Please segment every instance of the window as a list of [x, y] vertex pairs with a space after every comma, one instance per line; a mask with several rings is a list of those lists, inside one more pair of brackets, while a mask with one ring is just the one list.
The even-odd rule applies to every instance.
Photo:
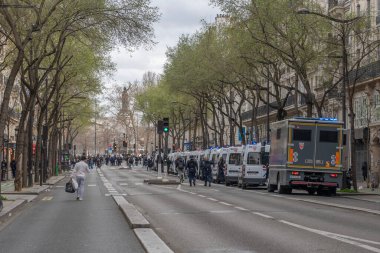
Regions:
[[239, 164], [240, 162], [240, 153], [233, 153], [231, 154], [230, 155], [229, 160], [229, 164], [233, 165], [235, 164]]
[[247, 164], [252, 165], [259, 165], [260, 163], [260, 153], [254, 152], [249, 152], [247, 158]]
[[321, 142], [338, 143], [338, 131], [333, 131], [321, 130], [320, 132], [319, 141]]
[[311, 141], [311, 138], [312, 130], [300, 129], [294, 129], [293, 132], [293, 141]]

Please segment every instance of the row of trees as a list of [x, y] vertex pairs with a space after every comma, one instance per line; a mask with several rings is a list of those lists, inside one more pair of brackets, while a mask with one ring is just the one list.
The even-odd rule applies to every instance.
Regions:
[[[276, 120], [281, 120], [288, 116], [286, 108], [291, 98], [296, 108], [295, 114], [307, 116], [324, 116], [329, 96], [334, 96], [341, 104], [343, 98], [336, 95], [346, 84], [341, 81], [351, 74], [348, 92], [351, 130], [354, 139], [354, 124], [353, 97], [360, 67], [373, 59], [373, 52], [379, 46], [367, 18], [357, 18], [350, 22], [334, 22], [330, 19], [309, 15], [301, 15], [296, 11], [305, 7], [316, 13], [324, 13], [324, 8], [313, 1], [281, 0], [263, 0], [241, 1], [229, 0], [211, 0], [213, 4], [218, 5], [228, 16], [218, 16], [219, 20], [224, 21], [221, 25], [204, 24], [203, 28], [194, 34], [182, 36], [175, 47], [168, 49], [165, 69], [158, 85], [148, 86], [137, 97], [139, 107], [144, 113], [146, 120], [154, 123], [164, 116], [171, 116], [171, 134], [175, 144], [184, 139], [185, 129], [194, 129], [192, 137], [195, 144], [196, 130], [200, 125], [203, 146], [216, 145], [235, 144], [235, 127], [244, 136], [243, 111], [246, 106], [251, 108], [251, 129], [258, 129], [258, 108], [267, 105], [276, 112]], [[304, 112], [300, 111], [298, 100], [303, 101]], [[260, 138], [256, 130], [256, 140]], [[246, 138], [241, 138], [244, 145]], [[226, 141], [228, 135], [230, 140]]]
[[[156, 8], [150, 6], [150, 0], [107, 1], [89, 0], [14, 0], [10, 1], [0, 0], [0, 30], [3, 49], [6, 53], [1, 64], [1, 69], [10, 72], [6, 81], [0, 112], [0, 139], [4, 138], [4, 130], [9, 111], [10, 98], [15, 86], [20, 90], [19, 97], [22, 107], [18, 128], [16, 153], [17, 169], [14, 190], [19, 191], [24, 186], [31, 186], [34, 181], [43, 180], [54, 171], [56, 164], [60, 159], [57, 151], [60, 147], [62, 137], [65, 143], [72, 143], [80, 128], [89, 124], [94, 114], [94, 97], [102, 91], [101, 78], [113, 70], [113, 66], [109, 58], [109, 52], [117, 45], [122, 45], [130, 49], [143, 45], [151, 45], [153, 36], [152, 24], [157, 21], [159, 16]], [[33, 134], [37, 135], [36, 154], [32, 154]], [[41, 179], [42, 167], [49, 168]], [[49, 142], [42, 143], [44, 133]], [[48, 156], [48, 164], [44, 163]]]

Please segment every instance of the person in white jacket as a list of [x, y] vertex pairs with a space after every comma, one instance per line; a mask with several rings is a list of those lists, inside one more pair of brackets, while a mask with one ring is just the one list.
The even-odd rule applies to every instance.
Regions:
[[77, 200], [83, 200], [84, 187], [85, 177], [86, 173], [90, 173], [89, 167], [85, 161], [87, 157], [83, 156], [81, 157], [81, 161], [75, 164], [71, 177], [75, 179], [76, 179], [77, 183], [78, 183], [77, 194]]

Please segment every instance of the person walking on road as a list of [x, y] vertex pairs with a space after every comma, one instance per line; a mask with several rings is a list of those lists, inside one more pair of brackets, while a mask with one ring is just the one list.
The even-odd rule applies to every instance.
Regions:
[[207, 182], [209, 183], [209, 187], [211, 187], [212, 173], [212, 167], [211, 169], [212, 161], [211, 163], [205, 155], [203, 163], [203, 167], [204, 183], [205, 181], [204, 186], [207, 186]]
[[83, 200], [84, 188], [85, 179], [85, 175], [86, 173], [90, 173], [89, 167], [85, 161], [86, 160], [86, 156], [82, 156], [80, 162], [76, 163], [72, 174], [71, 177], [76, 179], [77, 183], [78, 183], [77, 194], [77, 200]]
[[178, 157], [175, 163], [176, 165], [176, 169], [177, 167], [178, 174], [180, 181], [181, 184], [184, 180], [184, 168], [185, 166], [184, 161], [182, 157]]
[[197, 163], [194, 158], [195, 157], [191, 156], [189, 161], [187, 162], [186, 167], [186, 168], [188, 172], [189, 182], [191, 188], [192, 185], [195, 186], [196, 174], [197, 167]]

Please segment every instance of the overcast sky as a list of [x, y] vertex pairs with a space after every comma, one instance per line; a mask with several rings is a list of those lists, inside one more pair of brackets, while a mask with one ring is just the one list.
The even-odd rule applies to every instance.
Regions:
[[161, 74], [163, 70], [163, 66], [166, 60], [165, 54], [167, 47], [172, 47], [176, 45], [179, 38], [182, 34], [191, 34], [201, 28], [201, 20], [203, 19], [208, 23], [214, 22], [216, 15], [221, 13], [220, 10], [210, 5], [208, 0], [152, 0], [152, 5], [158, 7], [159, 11], [162, 15], [160, 21], [154, 25], [155, 33], [155, 41], [158, 43], [149, 51], [144, 50], [143, 48], [131, 53], [126, 51], [122, 48], [116, 50], [111, 54], [112, 60], [116, 65], [117, 70], [111, 80], [105, 80], [107, 86], [112, 83], [123, 84], [137, 80], [140, 81], [145, 72], [150, 71]]

